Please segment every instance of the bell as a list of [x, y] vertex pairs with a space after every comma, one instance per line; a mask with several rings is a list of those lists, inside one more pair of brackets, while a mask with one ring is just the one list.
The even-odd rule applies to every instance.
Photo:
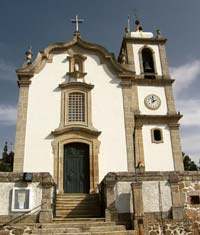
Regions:
[[151, 69], [149, 62], [147, 60], [144, 64], [144, 72], [147, 72], [152, 71], [152, 67]]

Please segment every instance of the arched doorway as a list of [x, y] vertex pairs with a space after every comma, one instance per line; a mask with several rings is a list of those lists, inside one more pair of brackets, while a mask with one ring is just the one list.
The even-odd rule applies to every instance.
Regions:
[[63, 175], [63, 185], [64, 193], [89, 193], [90, 184], [89, 179], [90, 179], [89, 174], [89, 146], [88, 144], [80, 143], [77, 142], [75, 143], [64, 144], [64, 154]]

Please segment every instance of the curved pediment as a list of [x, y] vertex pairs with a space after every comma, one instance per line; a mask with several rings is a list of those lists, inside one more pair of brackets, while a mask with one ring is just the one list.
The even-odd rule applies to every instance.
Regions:
[[22, 68], [17, 69], [16, 72], [20, 80], [23, 77], [32, 77], [33, 75], [38, 73], [43, 69], [46, 64], [52, 62], [52, 59], [54, 55], [58, 54], [67, 53], [70, 48], [75, 47], [88, 51], [90, 51], [102, 57], [103, 63], [108, 64], [110, 68], [114, 70], [116, 73], [122, 77], [131, 77], [135, 74], [131, 71], [126, 69], [119, 64], [116, 60], [114, 54], [109, 52], [108, 50], [101, 46], [96, 44], [86, 42], [76, 35], [75, 34], [73, 38], [71, 41], [67, 42], [56, 43], [48, 46], [45, 50], [38, 53], [35, 59], [32, 64], [27, 64], [25, 63], [22, 67]]

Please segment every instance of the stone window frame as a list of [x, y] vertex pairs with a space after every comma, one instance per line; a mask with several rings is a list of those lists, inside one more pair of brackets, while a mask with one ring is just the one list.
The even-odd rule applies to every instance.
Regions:
[[[154, 128], [152, 129], [151, 130], [151, 135], [152, 143], [157, 143], [155, 144], [163, 143], [164, 142], [163, 135], [163, 130], [160, 128]], [[161, 140], [155, 140], [155, 131], [160, 131]]]
[[[157, 68], [156, 63], [157, 65], [156, 61], [155, 54], [154, 50], [150, 47], [146, 45], [145, 45], [139, 49], [138, 53], [140, 65], [140, 71], [141, 75], [151, 75], [149, 76], [154, 75], [156, 78], [157, 73], [158, 75], [157, 71]], [[145, 73], [143, 68], [143, 64], [142, 53], [143, 49], [149, 49], [151, 51], [153, 60], [154, 69], [154, 73]]]
[[[92, 127], [91, 107], [91, 90], [92, 90], [94, 86], [90, 84], [88, 84], [81, 82], [71, 82], [69, 83], [64, 83], [59, 85], [59, 86], [62, 90], [61, 95], [61, 115], [60, 128], [68, 126], [75, 126], [73, 125], [80, 126], [85, 126]], [[84, 94], [85, 100], [85, 121], [83, 122], [74, 121], [76, 122], [70, 121], [68, 120], [69, 112], [69, 100], [68, 98], [70, 93], [79, 93]]]

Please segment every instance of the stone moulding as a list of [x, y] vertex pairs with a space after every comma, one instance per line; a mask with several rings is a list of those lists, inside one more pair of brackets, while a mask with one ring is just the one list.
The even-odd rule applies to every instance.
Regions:
[[85, 83], [83, 82], [66, 82], [59, 84], [59, 88], [70, 88], [68, 89], [80, 88], [80, 87], [85, 89], [85, 90], [89, 91], [94, 88], [94, 85]]
[[76, 125], [78, 126], [72, 125], [74, 126], [68, 126], [61, 128], [55, 129], [57, 130], [52, 131], [52, 135], [57, 136], [58, 136], [69, 133], [73, 132], [74, 133], [85, 133], [91, 135], [95, 137], [98, 137], [101, 133], [102, 132], [95, 130], [97, 129], [90, 128], [86, 126]]
[[169, 124], [173, 129], [173, 125], [175, 127], [179, 126], [178, 122], [182, 117], [183, 116], [179, 114], [175, 114], [159, 115], [147, 115], [135, 114], [135, 116], [136, 126], [140, 126], [144, 124]]
[[52, 57], [58, 53], [66, 53], [69, 48], [73, 46], [77, 46], [81, 48], [99, 53], [103, 56], [105, 63], [109, 64], [114, 70], [118, 74], [123, 74], [126, 76], [131, 76], [135, 73], [121, 66], [116, 60], [113, 53], [108, 52], [108, 50], [101, 46], [96, 44], [90, 43], [87, 42], [82, 40], [79, 36], [75, 35], [72, 39], [71, 41], [67, 42], [56, 43], [48, 46], [45, 50], [38, 53], [35, 60], [34, 59], [33, 63], [25, 66], [16, 70], [16, 72], [19, 78], [20, 77], [26, 75], [32, 75], [39, 73], [47, 63], [52, 62]]

